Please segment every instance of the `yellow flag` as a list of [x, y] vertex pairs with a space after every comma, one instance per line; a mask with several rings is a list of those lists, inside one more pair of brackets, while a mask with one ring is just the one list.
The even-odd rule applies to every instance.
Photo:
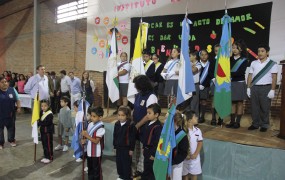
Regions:
[[31, 125], [35, 124], [33, 123], [40, 119], [40, 103], [39, 99], [38, 95], [39, 96], [37, 92], [35, 99], [34, 97], [34, 104], [33, 108], [32, 115]]

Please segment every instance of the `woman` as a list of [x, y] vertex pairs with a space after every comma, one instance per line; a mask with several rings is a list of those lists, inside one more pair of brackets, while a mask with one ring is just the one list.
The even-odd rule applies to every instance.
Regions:
[[25, 76], [22, 74], [19, 75], [18, 88], [18, 92], [22, 94], [26, 93], [24, 91], [24, 86], [26, 81], [25, 80]]
[[82, 75], [81, 88], [82, 86], [83, 93], [85, 93], [85, 96], [86, 102], [87, 100], [90, 105], [91, 107], [94, 101], [94, 97], [95, 85], [93, 81], [89, 79], [89, 72], [85, 71], [84, 71]]
[[143, 132], [139, 130], [141, 129], [145, 129], [143, 127], [146, 122], [148, 121], [147, 114], [147, 107], [152, 104], [157, 103], [157, 98], [155, 94], [154, 95], [153, 87], [149, 78], [145, 75], [137, 75], [139, 76], [135, 77], [133, 81], [138, 92], [135, 97], [134, 107], [133, 114], [133, 120], [139, 133], [137, 134], [137, 138], [136, 142], [135, 151], [133, 156], [135, 164], [134, 171], [132, 172], [135, 172], [133, 176], [135, 177], [140, 176], [143, 171], [143, 155], [141, 150], [142, 148], [142, 143], [140, 142], [143, 136]]

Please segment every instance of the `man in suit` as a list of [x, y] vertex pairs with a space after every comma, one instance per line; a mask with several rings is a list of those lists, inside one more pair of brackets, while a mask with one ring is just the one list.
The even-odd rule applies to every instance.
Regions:
[[60, 108], [59, 107], [60, 90], [60, 84], [61, 80], [60, 77], [57, 77], [55, 72], [53, 71], [51, 71], [48, 85], [49, 86], [50, 98], [51, 107], [53, 114], [54, 114], [58, 113]]

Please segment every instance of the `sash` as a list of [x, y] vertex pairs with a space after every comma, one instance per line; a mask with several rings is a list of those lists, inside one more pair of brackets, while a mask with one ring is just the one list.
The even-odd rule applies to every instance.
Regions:
[[247, 59], [245, 58], [241, 59], [239, 59], [232, 68], [231, 71], [232, 72], [236, 72], [244, 61]]
[[208, 74], [209, 64], [209, 62], [207, 62], [206, 66], [205, 66], [200, 78], [200, 84], [204, 84], [203, 83], [205, 80]]
[[94, 132], [103, 126], [103, 122], [102, 121], [98, 121], [98, 123], [97, 121], [89, 131], [88, 129], [88, 134], [92, 137]]
[[50, 114], [52, 114], [52, 112], [53, 111], [49, 110], [43, 114], [41, 118], [41, 122], [42, 121]]
[[155, 64], [155, 72], [156, 72], [158, 68], [161, 64], [160, 62], [159, 62]]
[[122, 63], [117, 67], [118, 71], [119, 71], [121, 67], [125, 66], [124, 65], [128, 63], [127, 61]]
[[153, 62], [154, 61], [150, 60], [145, 64], [144, 68], [145, 72], [147, 71], [150, 66]]
[[182, 130], [175, 136], [176, 144], [180, 144], [179, 143], [186, 135], [186, 133]]
[[169, 73], [173, 68], [176, 64], [176, 62], [177, 64], [179, 60], [177, 59], [178, 60], [173, 60], [173, 61], [169, 66], [167, 70], [167, 73]]
[[270, 60], [266, 65], [266, 66], [261, 69], [253, 79], [251, 85], [252, 86], [256, 84], [264, 75], [268, 73], [271, 68], [275, 65], [275, 62], [272, 60]]

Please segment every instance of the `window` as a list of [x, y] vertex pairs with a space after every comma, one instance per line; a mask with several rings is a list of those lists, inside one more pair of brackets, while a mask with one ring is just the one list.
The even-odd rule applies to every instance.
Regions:
[[80, 0], [72, 2], [62, 5], [56, 8], [56, 23], [61, 23], [75, 20], [85, 18], [87, 17], [87, 12], [88, 0]]

